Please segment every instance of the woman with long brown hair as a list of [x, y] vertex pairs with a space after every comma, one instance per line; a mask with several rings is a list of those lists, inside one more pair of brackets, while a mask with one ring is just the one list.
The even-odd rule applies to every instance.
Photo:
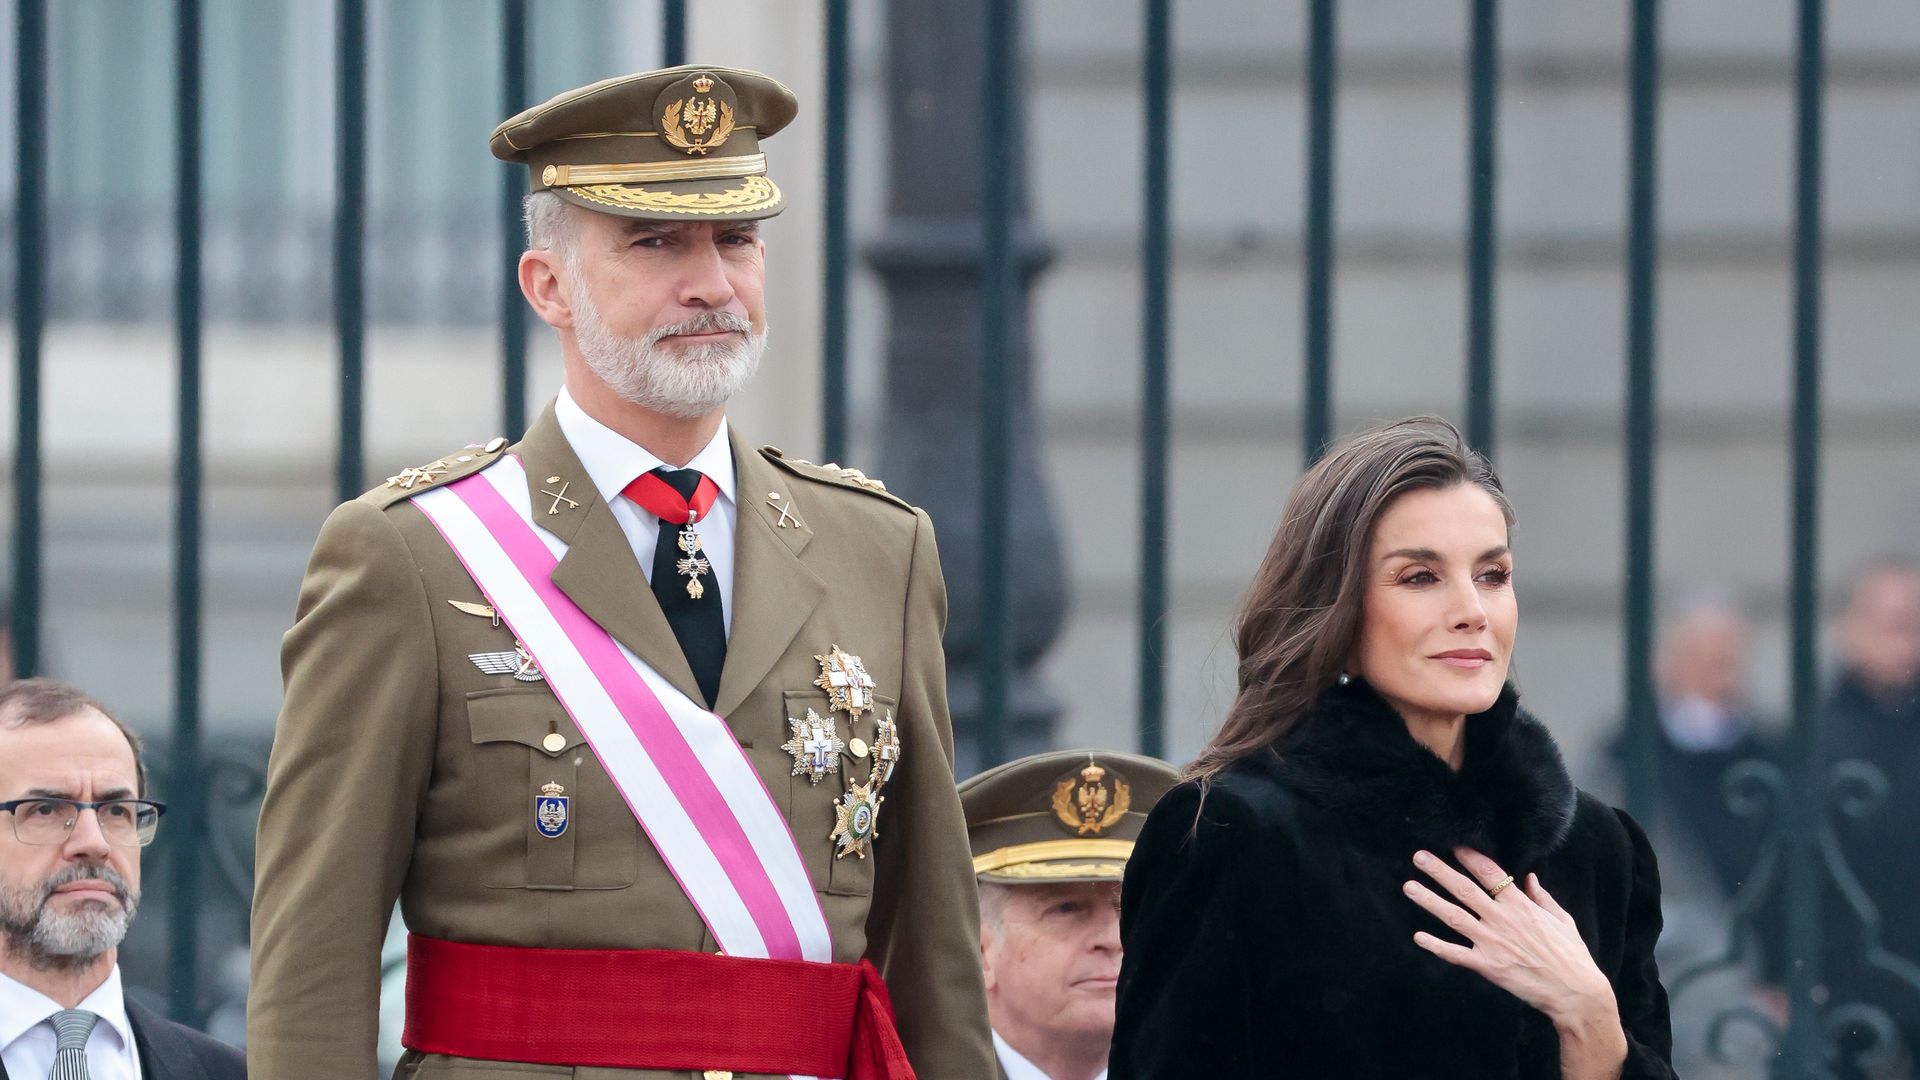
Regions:
[[1514, 514], [1493, 470], [1446, 421], [1422, 416], [1364, 433], [1331, 450], [1297, 485], [1238, 618], [1239, 692], [1221, 729], [1151, 814], [1126, 870], [1112, 1080], [1213, 1076], [1460, 1078], [1508, 1080], [1672, 1077], [1668, 1009], [1652, 955], [1660, 924], [1658, 869], [1644, 833], [1628, 816], [1575, 789], [1547, 729], [1520, 707], [1508, 673], [1518, 618], [1509, 535]]

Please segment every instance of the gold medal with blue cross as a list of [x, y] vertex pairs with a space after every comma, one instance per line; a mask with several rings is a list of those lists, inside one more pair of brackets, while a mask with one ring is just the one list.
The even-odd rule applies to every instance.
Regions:
[[570, 798], [565, 795], [565, 788], [556, 781], [550, 781], [541, 787], [541, 794], [534, 799], [534, 814], [536, 829], [545, 838], [558, 838], [565, 833], [570, 822]]
[[836, 824], [830, 837], [836, 844], [835, 858], [839, 859], [850, 853], [863, 860], [876, 834], [877, 815], [884, 798], [876, 794], [870, 785], [853, 783], [835, 806]]

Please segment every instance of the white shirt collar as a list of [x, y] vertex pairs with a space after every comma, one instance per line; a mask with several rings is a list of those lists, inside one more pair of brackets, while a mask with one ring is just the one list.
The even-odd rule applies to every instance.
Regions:
[[[555, 416], [567, 440], [602, 499], [611, 502], [631, 482], [644, 473], [667, 465], [657, 456], [588, 415], [563, 387], [555, 401]], [[686, 465], [713, 480], [723, 498], [734, 503], [736, 480], [727, 426], [724, 420], [709, 443]]]
[[[1006, 1042], [996, 1029], [992, 1033], [993, 1043], [1001, 1064], [1009, 1080], [1051, 1080], [1050, 1077]], [[1103, 1069], [1095, 1080], [1106, 1080], [1109, 1071]]]
[[[0, 1051], [4, 1051], [28, 1031], [63, 1009], [61, 1005], [38, 991], [0, 973]], [[125, 1006], [120, 971], [116, 963], [107, 977], [77, 1008], [96, 1013], [120, 1041], [124, 1050], [135, 1046], [135, 1040]]]

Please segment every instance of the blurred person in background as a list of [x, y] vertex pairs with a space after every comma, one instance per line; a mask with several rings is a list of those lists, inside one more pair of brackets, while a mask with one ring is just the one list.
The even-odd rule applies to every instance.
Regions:
[[246, 1075], [243, 1054], [188, 1028], [153, 1015], [123, 995], [117, 952], [140, 902], [140, 849], [154, 840], [163, 806], [148, 800], [137, 737], [90, 696], [70, 685], [41, 677], [14, 683], [0, 693], [0, 811], [8, 820], [0, 826], [0, 1080], [239, 1080]]
[[1108, 751], [1066, 750], [1028, 756], [987, 770], [959, 784], [980, 895], [982, 964], [1001, 1080], [1104, 1080], [1114, 1025], [1116, 985], [1121, 962], [1119, 931], [1120, 888], [1125, 867], [1147, 814], [1162, 794], [1180, 780], [1176, 768], [1153, 757]]
[[1731, 607], [1714, 601], [1693, 603], [1667, 625], [1658, 653], [1657, 690], [1660, 729], [1658, 774], [1663, 817], [1710, 871], [1721, 896], [1733, 895], [1752, 872], [1761, 837], [1760, 827], [1733, 814], [1722, 792], [1728, 771], [1741, 762], [1766, 759], [1768, 753], [1757, 732], [1757, 718], [1745, 691], [1749, 629], [1745, 618]]
[[[1837, 630], [1839, 673], [1823, 707], [1819, 740], [1826, 806], [1846, 864], [1874, 909], [1877, 928], [1830, 883], [1825, 899], [1825, 981], [1833, 1006], [1864, 1002], [1887, 1012], [1903, 1044], [1877, 1072], [1841, 1073], [1868, 1076], [1913, 1076], [1920, 1049], [1920, 986], [1895, 968], [1920, 964], [1920, 744], [1920, 561], [1904, 555], [1873, 560], [1855, 577]], [[1838, 775], [1861, 772], [1864, 764], [1885, 780], [1885, 798], [1858, 819], [1841, 812], [1834, 797]], [[1868, 1047], [1876, 1039], [1863, 1027], [1842, 1038], [1843, 1051]], [[1896, 962], [1877, 962], [1869, 955], [1876, 941]]]

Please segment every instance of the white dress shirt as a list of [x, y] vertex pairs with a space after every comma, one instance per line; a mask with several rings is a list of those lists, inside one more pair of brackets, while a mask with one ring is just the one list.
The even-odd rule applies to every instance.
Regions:
[[[1006, 1042], [996, 1029], [992, 1034], [993, 1043], [1001, 1065], [1007, 1075], [1008, 1080], [1052, 1080], [1049, 1076]], [[1106, 1080], [1109, 1071], [1103, 1068], [1094, 1080]]]
[[[35, 990], [0, 973], [0, 1060], [12, 1080], [43, 1080], [51, 1071], [59, 1042], [50, 1019], [64, 1007]], [[91, 1032], [86, 1047], [90, 1080], [141, 1080], [137, 1047], [125, 1007], [119, 970], [116, 964], [105, 981], [76, 1007], [101, 1016]]]
[[[643, 573], [651, 580], [654, 556], [659, 534], [659, 519], [622, 494], [627, 485], [644, 473], [668, 465], [649, 451], [590, 417], [563, 388], [555, 402], [555, 416], [564, 436], [582, 464], [600, 497], [607, 502], [627, 537]], [[726, 425], [724, 420], [710, 442], [686, 465], [713, 480], [720, 493], [705, 519], [694, 524], [711, 569], [710, 583], [718, 586], [725, 630], [730, 631], [733, 614], [732, 583], [735, 549], [736, 477]]]

